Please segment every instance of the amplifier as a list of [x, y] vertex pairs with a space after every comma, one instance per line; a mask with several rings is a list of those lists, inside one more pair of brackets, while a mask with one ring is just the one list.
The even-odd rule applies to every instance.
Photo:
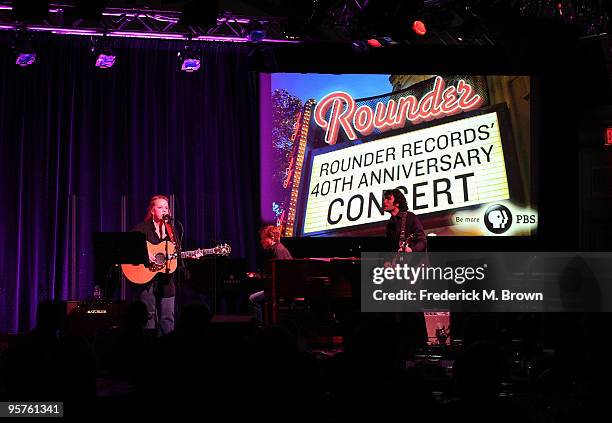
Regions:
[[71, 330], [77, 334], [89, 339], [93, 338], [98, 330], [105, 329], [121, 325], [124, 317], [127, 305], [126, 301], [102, 300], [84, 300], [82, 301], [67, 301], [67, 307], [68, 323]]

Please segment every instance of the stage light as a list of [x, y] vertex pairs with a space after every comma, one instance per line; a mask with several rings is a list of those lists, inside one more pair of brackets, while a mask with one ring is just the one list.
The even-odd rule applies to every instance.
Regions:
[[12, 49], [16, 55], [16, 59], [15, 64], [23, 67], [31, 65], [35, 63], [37, 55], [35, 50], [31, 46], [30, 41], [33, 34], [23, 31], [19, 31], [15, 33], [15, 41], [13, 42]]
[[415, 20], [412, 25], [412, 31], [418, 35], [423, 36], [425, 35], [427, 31], [426, 26], [423, 22], [419, 20]]
[[18, 54], [17, 58], [15, 63], [18, 65], [23, 67], [28, 66], [34, 63], [36, 59], [36, 53], [34, 52], [23, 52]]
[[267, 22], [263, 21], [254, 20], [250, 20], [241, 31], [243, 37], [244, 37], [250, 42], [254, 43], [258, 43], [264, 40], [267, 34]]
[[392, 38], [388, 36], [384, 36], [382, 37], [372, 37], [364, 41], [360, 40], [353, 41], [352, 46], [353, 50], [359, 52], [364, 51], [368, 51], [369, 47], [374, 48], [380, 48], [398, 45], [399, 43]]
[[201, 64], [201, 63], [200, 59], [186, 59], [188, 58], [184, 59], [182, 63], [181, 70], [188, 72], [192, 72], [196, 71], [200, 68]]
[[197, 49], [190, 45], [186, 45], [183, 50], [178, 52], [177, 56], [181, 64], [181, 70], [187, 72], [195, 72], [200, 68], [201, 64], [201, 54]]
[[374, 48], [378, 48], [382, 47], [382, 45], [380, 41], [375, 38], [372, 38], [367, 40], [367, 43], [370, 47]]
[[265, 38], [266, 34], [266, 31], [262, 29], [256, 29], [251, 31], [250, 31], [247, 37], [249, 41], [254, 42], [256, 43], [261, 41]]
[[361, 40], [356, 40], [352, 42], [351, 47], [354, 52], [361, 53], [365, 52], [369, 50], [368, 44], [365, 41]]
[[391, 38], [391, 37], [386, 36], [384, 37], [377, 38], [383, 47], [394, 46], [399, 44], [399, 43]]
[[104, 69], [112, 67], [114, 65], [116, 57], [110, 50], [105, 50], [104, 52], [100, 52], [97, 57], [95, 65], [100, 68]]
[[112, 49], [113, 45], [113, 41], [106, 35], [100, 37], [91, 37], [92, 46], [91, 51], [94, 55], [96, 57], [95, 66], [102, 69], [106, 69], [111, 68], [114, 64], [116, 60], [116, 55]]

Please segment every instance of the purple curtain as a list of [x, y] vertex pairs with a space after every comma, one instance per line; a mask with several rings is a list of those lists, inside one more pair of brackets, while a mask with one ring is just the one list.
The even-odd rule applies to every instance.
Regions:
[[152, 40], [114, 40], [117, 57], [114, 67], [106, 70], [96, 68], [89, 38], [48, 36], [33, 41], [38, 54], [36, 65], [19, 68], [10, 49], [9, 34], [5, 33], [0, 48], [0, 198], [2, 202], [0, 225], [0, 333], [22, 331], [33, 327], [37, 302], [47, 299], [78, 299], [91, 295], [93, 278], [92, 231], [121, 231], [121, 198], [127, 198], [127, 226], [131, 227], [142, 220], [149, 197], [157, 193], [176, 196], [175, 215], [185, 226], [185, 247], [207, 247], [220, 242], [231, 243], [233, 256], [246, 257], [251, 267], [255, 262], [259, 213], [258, 78], [247, 70], [248, 46], [215, 43], [203, 45], [203, 62], [200, 71], [190, 74], [178, 70], [177, 50], [184, 45], [175, 41]]

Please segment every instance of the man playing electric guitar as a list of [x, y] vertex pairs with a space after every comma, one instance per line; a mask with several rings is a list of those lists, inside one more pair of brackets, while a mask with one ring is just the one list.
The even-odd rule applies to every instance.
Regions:
[[[417, 256], [411, 256], [413, 252], [423, 253], [427, 252], [427, 241], [422, 224], [416, 215], [408, 210], [407, 203], [404, 195], [400, 189], [386, 190], [383, 195], [383, 210], [392, 214], [386, 226], [386, 235], [388, 243], [388, 251], [397, 252], [392, 262], [386, 262], [384, 266], [394, 266], [401, 261], [412, 266], [419, 266], [424, 260], [423, 254]], [[410, 348], [427, 345], [427, 333], [424, 314], [420, 312], [415, 313], [395, 313], [395, 318], [402, 334], [402, 344]], [[417, 259], [412, 261], [413, 257]]]
[[384, 192], [383, 205], [384, 212], [389, 212], [391, 215], [386, 227], [386, 235], [389, 246], [389, 251], [396, 251], [400, 250], [405, 253], [418, 252], [425, 252], [427, 249], [427, 240], [423, 230], [422, 224], [416, 215], [408, 210], [407, 203], [404, 195], [400, 189], [393, 189]]

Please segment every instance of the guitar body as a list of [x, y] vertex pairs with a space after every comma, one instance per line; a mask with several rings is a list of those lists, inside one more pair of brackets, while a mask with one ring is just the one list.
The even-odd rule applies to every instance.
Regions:
[[168, 248], [167, 252], [170, 258], [166, 261], [166, 242], [162, 242], [158, 244], [152, 244], [147, 241], [147, 248], [149, 253], [155, 256], [155, 262], [148, 266], [142, 264], [138, 265], [126, 264], [121, 265], [122, 270], [126, 278], [130, 281], [136, 284], [145, 284], [151, 281], [157, 273], [173, 273], [177, 268], [177, 258], [175, 254], [175, 245], [171, 242], [167, 243]]

